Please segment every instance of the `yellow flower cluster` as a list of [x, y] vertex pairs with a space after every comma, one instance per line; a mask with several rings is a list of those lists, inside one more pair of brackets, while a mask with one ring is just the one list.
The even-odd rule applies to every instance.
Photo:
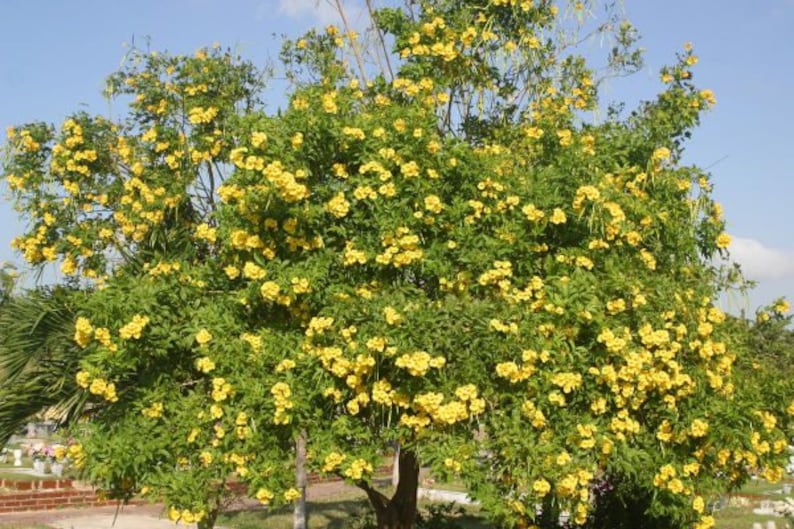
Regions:
[[145, 416], [149, 418], [157, 418], [162, 417], [164, 409], [163, 402], [153, 402], [149, 407], [142, 409], [141, 413]]
[[277, 282], [271, 281], [265, 281], [260, 287], [260, 295], [265, 299], [269, 301], [275, 302], [279, 302], [282, 298], [280, 294], [281, 288]]
[[344, 476], [354, 481], [358, 481], [362, 479], [365, 474], [371, 474], [373, 470], [372, 464], [362, 459], [355, 459], [343, 472]]
[[722, 233], [716, 237], [716, 244], [718, 248], [724, 249], [729, 247], [732, 241], [732, 239], [730, 235], [726, 233]]
[[309, 322], [305, 334], [307, 337], [311, 337], [324, 334], [327, 331], [333, 327], [334, 321], [333, 317], [313, 317]]
[[194, 234], [197, 239], [204, 240], [210, 243], [215, 243], [217, 239], [217, 229], [212, 227], [206, 223], [201, 223], [196, 226]]
[[271, 389], [271, 395], [274, 397], [275, 411], [273, 420], [274, 424], [290, 424], [291, 418], [287, 411], [293, 407], [293, 404], [290, 398], [292, 394], [291, 389], [286, 383], [278, 382]]
[[211, 396], [214, 402], [220, 402], [225, 400], [232, 394], [233, 390], [231, 384], [221, 377], [217, 377], [212, 379], [212, 387]]
[[413, 407], [417, 414], [413, 415], [405, 413], [401, 416], [400, 423], [417, 431], [421, 431], [431, 423], [431, 419], [437, 423], [451, 425], [482, 413], [485, 409], [485, 400], [477, 397], [476, 388], [463, 388], [462, 393], [465, 398], [444, 403], [444, 394], [436, 392], [428, 392], [417, 395], [413, 400]]
[[347, 215], [350, 209], [350, 203], [347, 201], [343, 192], [339, 192], [326, 204], [325, 209], [332, 215], [337, 218], [341, 218]]
[[383, 265], [391, 264], [398, 268], [409, 265], [422, 259], [424, 255], [423, 251], [419, 246], [419, 236], [411, 233], [410, 229], [406, 227], [402, 227], [397, 229], [393, 235], [387, 235], [382, 238], [382, 244], [384, 248], [384, 252], [376, 256], [376, 262]]
[[215, 364], [210, 358], [205, 356], [200, 358], [196, 360], [195, 365], [198, 370], [205, 374], [210, 372], [216, 368]]
[[579, 373], [564, 372], [555, 374], [551, 378], [551, 382], [562, 389], [565, 394], [567, 394], [580, 387], [582, 383], [582, 377]]
[[219, 111], [218, 107], [207, 107], [205, 108], [198, 106], [188, 110], [188, 120], [193, 124], [204, 124], [211, 123], [214, 118], [218, 115]]
[[398, 357], [395, 362], [395, 366], [407, 370], [410, 375], [417, 377], [423, 376], [432, 368], [439, 369], [445, 365], [446, 359], [442, 356], [431, 357], [426, 351], [417, 351], [412, 353], [404, 354]]
[[285, 502], [292, 502], [301, 498], [301, 492], [296, 488], [292, 487], [283, 492], [283, 497]]
[[270, 503], [273, 499], [274, 495], [269, 489], [265, 488], [261, 488], [256, 491], [255, 498], [263, 504], [266, 505]]
[[196, 335], [195, 339], [197, 343], [201, 346], [203, 346], [210, 342], [213, 338], [212, 334], [206, 329], [202, 328]]
[[134, 339], [135, 340], [140, 339], [143, 330], [148, 324], [150, 320], [148, 316], [135, 315], [130, 322], [119, 329], [119, 336], [123, 339], [130, 340]]
[[403, 318], [401, 314], [391, 306], [386, 306], [383, 311], [385, 320], [388, 325], [396, 325], [400, 323]]
[[181, 264], [178, 262], [160, 262], [155, 265], [150, 267], [147, 262], [148, 272], [151, 277], [156, 277], [178, 271], [181, 269]]
[[76, 381], [79, 387], [87, 389], [91, 394], [101, 396], [108, 402], [115, 402], [119, 400], [116, 392], [115, 384], [107, 382], [105, 379], [100, 377], [92, 378], [91, 374], [85, 371], [79, 371], [76, 375]]
[[90, 342], [94, 333], [94, 329], [89, 319], [82, 317], [78, 317], [75, 324], [75, 330], [74, 339], [76, 343], [82, 347], [86, 347]]
[[523, 363], [520, 365], [513, 361], [501, 362], [495, 366], [495, 372], [498, 377], [507, 379], [512, 383], [517, 383], [525, 380], [532, 376], [536, 371], [535, 361], [538, 357], [537, 353], [533, 350], [529, 349], [522, 352]]
[[331, 452], [325, 457], [322, 468], [322, 472], [331, 472], [338, 468], [346, 458], [345, 455], [338, 452]]

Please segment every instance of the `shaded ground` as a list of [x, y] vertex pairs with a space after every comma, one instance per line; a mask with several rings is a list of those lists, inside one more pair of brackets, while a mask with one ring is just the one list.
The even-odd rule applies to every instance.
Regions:
[[[110, 507], [66, 508], [60, 509], [0, 514], [0, 528], [32, 526], [38, 524], [58, 529], [130, 529], [174, 529], [174, 524], [165, 518], [162, 505], [129, 505], [122, 508]], [[308, 500], [332, 499], [357, 493], [358, 489], [340, 482], [331, 482], [311, 485], [307, 492]], [[239, 510], [250, 510], [261, 506], [256, 500], [244, 500], [233, 508]], [[179, 527], [189, 528], [194, 527], [180, 524]], [[112, 525], [115, 517], [116, 523]]]

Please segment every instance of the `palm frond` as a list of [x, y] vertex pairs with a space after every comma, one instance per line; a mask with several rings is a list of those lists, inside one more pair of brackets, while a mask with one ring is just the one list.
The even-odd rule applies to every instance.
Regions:
[[54, 289], [40, 289], [9, 298], [0, 307], [0, 443], [5, 441], [32, 417], [46, 410], [60, 423], [71, 421], [82, 409], [85, 399], [73, 378], [79, 367], [81, 351], [73, 339], [75, 313], [73, 299], [79, 292], [59, 287]]

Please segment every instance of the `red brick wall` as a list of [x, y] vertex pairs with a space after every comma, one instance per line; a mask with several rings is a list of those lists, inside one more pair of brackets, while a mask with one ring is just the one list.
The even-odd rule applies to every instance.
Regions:
[[66, 489], [59, 490], [42, 490], [0, 494], [0, 513], [24, 511], [54, 509], [68, 507], [102, 506], [115, 504], [115, 500], [100, 500], [92, 490]]
[[0, 488], [7, 489], [6, 492], [0, 492], [0, 513], [54, 509], [68, 507], [81, 507], [114, 505], [117, 500], [100, 499], [95, 492], [89, 488], [75, 488], [72, 479], [46, 479], [42, 480], [19, 481], [13, 480], [0, 480]]
[[[116, 500], [99, 499], [95, 492], [89, 488], [75, 488], [74, 482], [69, 479], [53, 479], [22, 481], [0, 479], [0, 489], [7, 489], [5, 493], [0, 490], [0, 513], [55, 509], [67, 507], [81, 507], [114, 505]], [[309, 474], [308, 479], [310, 484], [332, 481], [337, 481], [341, 478], [333, 476], [322, 477], [314, 474]], [[246, 490], [245, 484], [229, 484], [238, 493], [245, 494]], [[391, 473], [391, 466], [378, 469], [378, 473]], [[130, 503], [141, 503], [141, 501], [133, 499]]]

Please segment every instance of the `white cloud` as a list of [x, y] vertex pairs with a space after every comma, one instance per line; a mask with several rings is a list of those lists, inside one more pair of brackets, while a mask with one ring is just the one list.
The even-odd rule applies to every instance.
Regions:
[[320, 25], [338, 24], [340, 19], [336, 9], [328, 0], [279, 0], [278, 5], [278, 12], [292, 18], [299, 19], [304, 19], [308, 18], [312, 23]]
[[729, 249], [731, 260], [740, 264], [745, 277], [755, 280], [794, 278], [794, 250], [788, 249], [769, 248], [759, 241], [751, 238], [734, 237]]

